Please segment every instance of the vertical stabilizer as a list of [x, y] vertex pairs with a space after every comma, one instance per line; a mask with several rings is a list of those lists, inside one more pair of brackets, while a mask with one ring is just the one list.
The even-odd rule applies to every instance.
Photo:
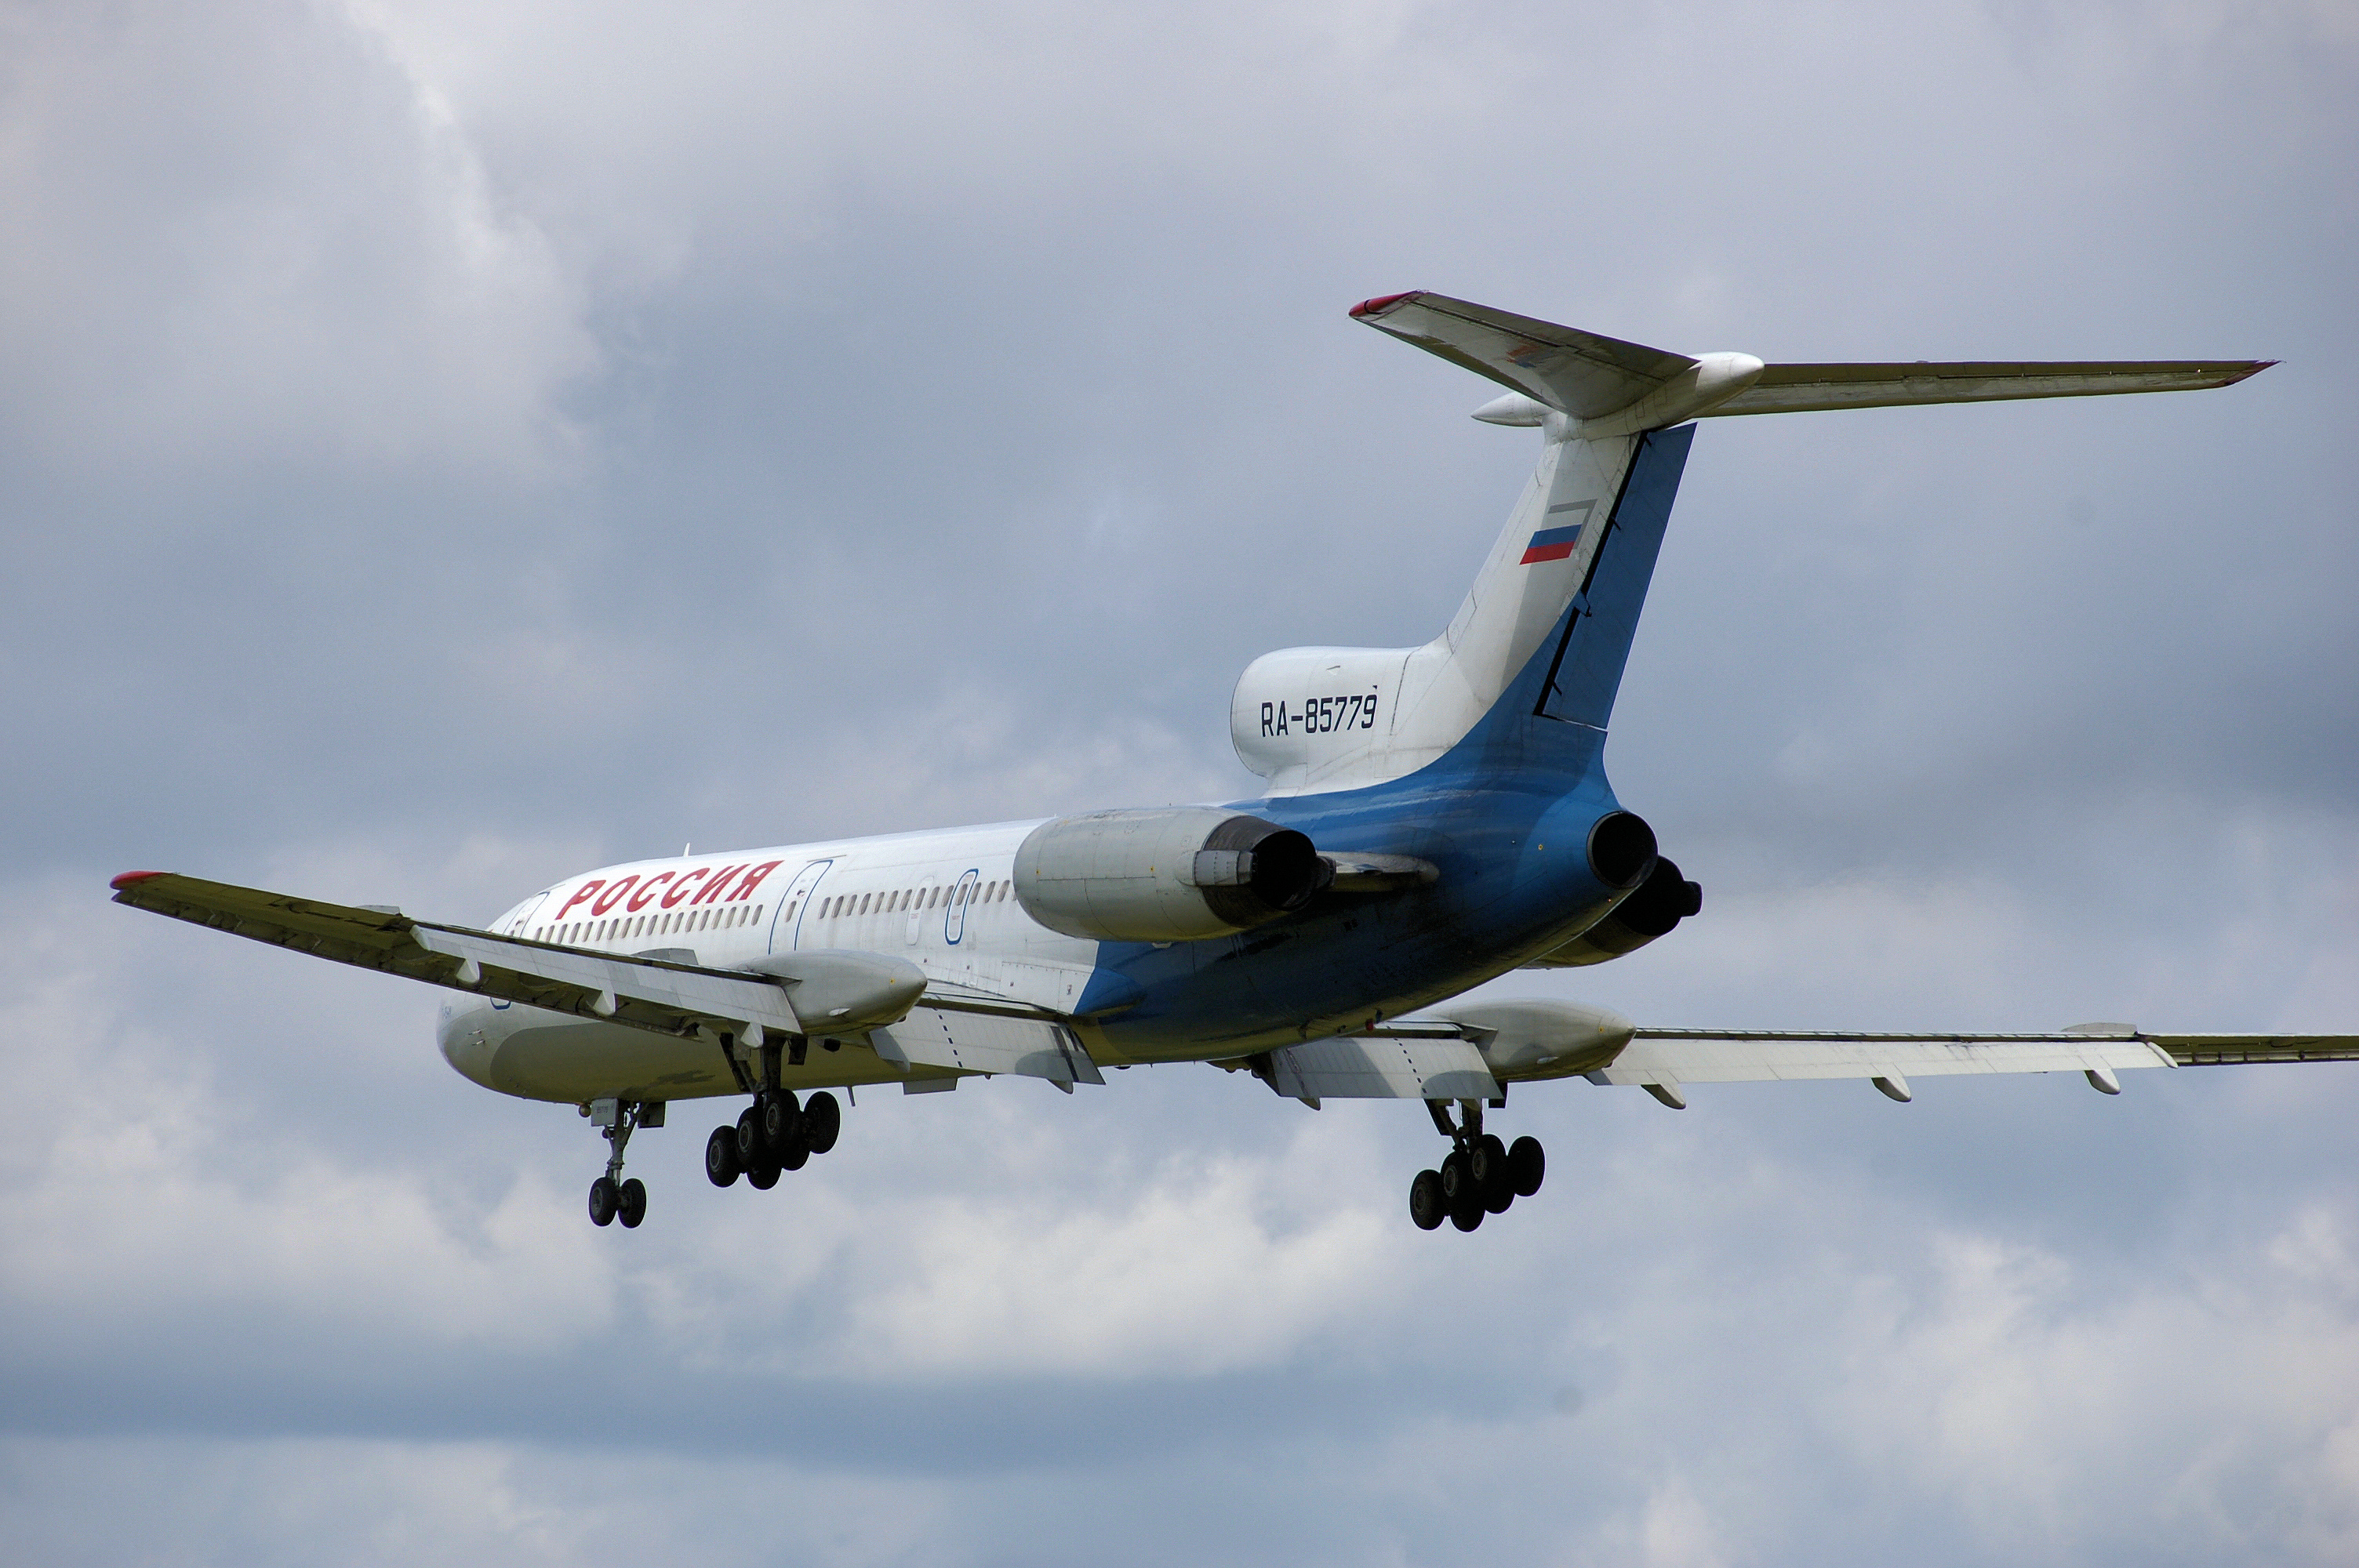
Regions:
[[1462, 603], [1440, 637], [1417, 649], [1300, 648], [1266, 655], [1247, 669], [1233, 698], [1232, 734], [1242, 760], [1267, 780], [1273, 795], [1357, 788], [1408, 774], [1442, 758], [1513, 693], [1524, 717], [1603, 731], [1694, 428], [1590, 439], [1571, 434], [1571, 421], [1552, 416], [1538, 463]]

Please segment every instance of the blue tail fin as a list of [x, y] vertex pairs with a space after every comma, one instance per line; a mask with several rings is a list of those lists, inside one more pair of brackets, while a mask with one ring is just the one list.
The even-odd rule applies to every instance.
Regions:
[[1583, 581], [1574, 596], [1535, 709], [1537, 716], [1604, 730], [1607, 725], [1696, 427], [1690, 425], [1642, 436]]

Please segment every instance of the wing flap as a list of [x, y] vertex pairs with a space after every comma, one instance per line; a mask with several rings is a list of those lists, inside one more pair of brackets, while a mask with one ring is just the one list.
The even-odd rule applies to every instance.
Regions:
[[2340, 1061], [2359, 1060], [2359, 1035], [2261, 1034], [2154, 1034], [2144, 1036], [2182, 1065]]
[[1920, 362], [1768, 364], [1751, 386], [1698, 416], [1704, 418], [1740, 415], [2218, 388], [2238, 383], [2276, 362]]
[[878, 1055], [903, 1066], [929, 1065], [969, 1074], [1008, 1074], [1041, 1077], [1067, 1087], [1077, 1082], [1103, 1086], [1104, 1078], [1076, 1036], [1060, 1023], [1001, 1014], [919, 1005], [896, 1024], [871, 1031], [868, 1039]]
[[1489, 1099], [1502, 1093], [1477, 1047], [1463, 1039], [1384, 1037], [1334, 1037], [1273, 1051], [1250, 1065], [1281, 1096], [1312, 1101], [1328, 1098]]

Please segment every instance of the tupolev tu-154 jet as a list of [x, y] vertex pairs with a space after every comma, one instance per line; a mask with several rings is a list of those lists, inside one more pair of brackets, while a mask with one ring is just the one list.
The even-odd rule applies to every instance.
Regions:
[[2069, 1072], [2114, 1095], [2123, 1070], [2214, 1063], [2359, 1059], [2359, 1036], [2193, 1035], [2091, 1023], [2044, 1034], [1888, 1034], [1644, 1028], [1603, 1009], [1554, 1000], [1453, 1001], [1513, 968], [1588, 966], [1623, 957], [1701, 913], [1701, 892], [1612, 790], [1602, 760], [1615, 695], [1698, 420], [1743, 415], [2227, 387], [2272, 362], [1769, 363], [1740, 352], [1684, 356], [1420, 291], [1365, 300], [1351, 316], [1506, 387], [1473, 417], [1541, 431], [1539, 463], [1449, 626], [1418, 648], [1293, 647], [1253, 661], [1233, 692], [1232, 738], [1265, 792], [1233, 805], [1155, 807], [616, 864], [562, 879], [480, 929], [150, 871], [115, 878], [116, 902], [446, 989], [438, 1042], [454, 1069], [488, 1089], [579, 1107], [611, 1145], [588, 1202], [597, 1225], [641, 1223], [647, 1191], [621, 1173], [634, 1130], [661, 1126], [672, 1102], [730, 1096], [750, 1102], [706, 1144], [711, 1181], [766, 1189], [838, 1141], [840, 1088], [898, 1083], [906, 1093], [952, 1090], [969, 1075], [1028, 1074], [1071, 1092], [1113, 1065], [1212, 1062], [1310, 1105], [1348, 1097], [1422, 1100], [1449, 1152], [1410, 1183], [1413, 1222], [1470, 1230], [1542, 1186], [1542, 1146], [1484, 1129], [1515, 1084], [1575, 1077], [1641, 1089], [1675, 1109], [1696, 1083], [1858, 1078], [1905, 1102], [1911, 1079], [1946, 1074]]

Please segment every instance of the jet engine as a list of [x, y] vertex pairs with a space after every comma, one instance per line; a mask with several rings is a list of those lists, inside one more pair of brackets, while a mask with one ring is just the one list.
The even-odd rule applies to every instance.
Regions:
[[1032, 830], [1014, 857], [1016, 897], [1035, 921], [1067, 935], [1104, 940], [1167, 942], [1223, 935], [1258, 925], [1301, 907], [1332, 881], [1335, 871], [1306, 835], [1258, 817], [1205, 806], [1106, 811], [1052, 820]]
[[1645, 880], [1602, 920], [1571, 941], [1535, 960], [1531, 967], [1577, 967], [1601, 963], [1625, 955], [1671, 931], [1682, 918], [1701, 913], [1701, 885], [1683, 879], [1676, 862], [1657, 855]]

